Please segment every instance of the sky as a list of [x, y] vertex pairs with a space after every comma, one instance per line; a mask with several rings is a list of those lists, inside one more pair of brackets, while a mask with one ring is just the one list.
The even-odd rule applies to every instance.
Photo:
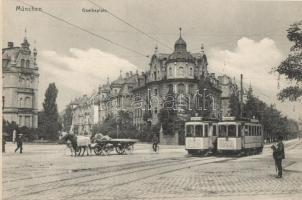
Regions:
[[[108, 76], [111, 81], [119, 76], [121, 69], [123, 74], [129, 71], [147, 71], [150, 61], [148, 57], [153, 54], [156, 45], [161, 53], [172, 53], [175, 41], [179, 38], [179, 27], [182, 27], [182, 37], [187, 43], [187, 50], [193, 53], [198, 52], [203, 43], [209, 64], [209, 72], [219, 75], [226, 74], [239, 81], [241, 73], [244, 77], [244, 85], [253, 87], [256, 96], [269, 104], [274, 103], [286, 116], [296, 119], [302, 115], [302, 103], [279, 102], [276, 97], [278, 90], [278, 82], [281, 89], [291, 83], [283, 77], [278, 81], [278, 74], [272, 73], [272, 68], [277, 66], [288, 55], [291, 45], [286, 36], [289, 25], [302, 19], [302, 2], [296, 1], [291, 2], [277, 1], [231, 1], [175, 0], [90, 0], [111, 12], [88, 13], [81, 9], [98, 8], [87, 0], [9, 0], [3, 0], [3, 48], [9, 40], [20, 46], [25, 34], [24, 29], [30, 44], [38, 49], [38, 63], [40, 75], [39, 90], [39, 107], [41, 109], [45, 91], [49, 83], [55, 82], [59, 91], [58, 98], [58, 106], [61, 112], [71, 100], [85, 94], [90, 94], [101, 84], [105, 84]], [[39, 7], [54, 16], [58, 17], [109, 40], [110, 42], [90, 34], [40, 12], [16, 11], [16, 6], [26, 6], [23, 2]], [[157, 40], [153, 40], [113, 17], [111, 13], [143, 31]], [[127, 48], [122, 48], [115, 43]]]

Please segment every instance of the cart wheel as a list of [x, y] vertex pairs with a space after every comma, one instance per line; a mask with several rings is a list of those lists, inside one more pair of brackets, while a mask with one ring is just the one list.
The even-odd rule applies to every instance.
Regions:
[[102, 149], [98, 147], [96, 147], [95, 146], [94, 151], [96, 155], [101, 155], [102, 153]]
[[126, 151], [127, 154], [131, 154], [132, 153], [134, 149], [134, 145], [132, 144], [131, 144], [127, 146]]
[[125, 148], [121, 145], [119, 145], [115, 147], [116, 152], [121, 155], [121, 154], [125, 153]]
[[104, 156], [108, 156], [109, 154], [109, 149], [106, 148], [102, 150], [102, 155]]

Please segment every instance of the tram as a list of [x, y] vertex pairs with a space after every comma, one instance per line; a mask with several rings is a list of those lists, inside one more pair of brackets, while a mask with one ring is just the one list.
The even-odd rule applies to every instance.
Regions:
[[233, 153], [237, 153], [241, 155], [248, 155], [261, 153], [263, 149], [264, 144], [263, 135], [263, 129], [261, 125], [258, 120], [252, 119], [240, 119], [238, 120], [234, 117], [224, 117], [218, 124], [218, 131], [217, 148], [218, 152], [222, 154]]
[[185, 149], [187, 150], [188, 154], [195, 155], [206, 155], [216, 150], [217, 143], [218, 121], [219, 120], [211, 119], [204, 119], [201, 117], [191, 117], [190, 121], [185, 123]]

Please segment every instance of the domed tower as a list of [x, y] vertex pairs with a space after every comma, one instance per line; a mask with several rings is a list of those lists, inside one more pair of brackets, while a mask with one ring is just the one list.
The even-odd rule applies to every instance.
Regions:
[[174, 52], [171, 54], [169, 56], [166, 63], [167, 65], [167, 79], [176, 79], [181, 78], [192, 79], [194, 78], [195, 62], [194, 58], [191, 54], [191, 53], [187, 51], [187, 45], [183, 38], [182, 39], [181, 31], [181, 27], [180, 30], [180, 34], [179, 38], [175, 43], [174, 48]]

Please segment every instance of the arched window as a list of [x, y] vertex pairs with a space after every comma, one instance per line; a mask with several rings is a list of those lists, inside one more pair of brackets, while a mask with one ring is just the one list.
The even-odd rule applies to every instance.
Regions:
[[193, 94], [197, 91], [194, 90], [194, 86], [195, 85], [191, 84], [189, 86], [189, 94]]
[[25, 61], [24, 59], [21, 59], [21, 67], [24, 67]]
[[192, 76], [193, 76], [193, 68], [191, 66], [190, 69], [189, 75]]
[[177, 85], [177, 92], [180, 94], [184, 94], [185, 92], [185, 85], [182, 83], [181, 83]]
[[30, 79], [26, 79], [26, 87], [29, 88], [30, 88]]
[[28, 60], [26, 60], [26, 68], [29, 68], [30, 66], [30, 61]]
[[168, 75], [171, 77], [172, 75], [172, 67], [169, 67]]
[[184, 76], [184, 68], [183, 67], [179, 67], [177, 72], [179, 73], [177, 73], [178, 75], [179, 76]]
[[31, 108], [32, 107], [31, 102], [31, 98], [30, 97], [26, 97], [25, 100], [25, 107], [27, 108]]
[[23, 98], [21, 98], [23, 97], [19, 98], [19, 107], [22, 108], [24, 104], [23, 103]]
[[173, 86], [174, 85], [170, 84], [168, 86], [168, 92], [173, 92]]

